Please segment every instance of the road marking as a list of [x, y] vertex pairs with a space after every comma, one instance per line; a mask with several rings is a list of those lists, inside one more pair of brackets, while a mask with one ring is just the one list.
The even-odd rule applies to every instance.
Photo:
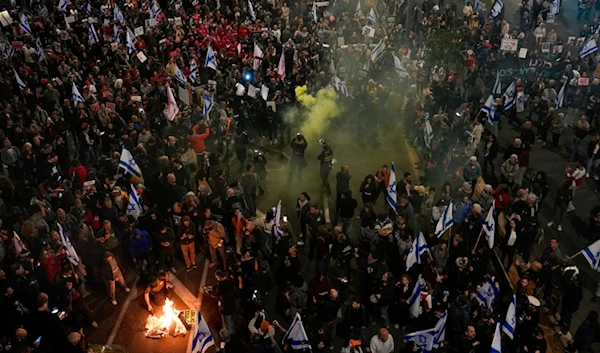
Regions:
[[[106, 344], [110, 345], [113, 343], [117, 333], [119, 330], [131, 301], [137, 297], [137, 292], [138, 290], [136, 285], [131, 290], [125, 302], [122, 307], [117, 320], [114, 325]], [[136, 275], [136, 281], [133, 283], [137, 283], [138, 278]]]
[[[196, 302], [198, 303], [198, 308], [201, 309], [202, 305], [204, 291], [204, 287], [206, 284], [210, 262], [209, 259], [205, 259], [203, 269], [202, 275], [199, 288]], [[194, 336], [195, 324], [191, 329], [189, 333], [188, 342], [186, 352], [191, 353], [192, 349], [192, 343]], [[213, 336], [216, 344], [218, 337]]]
[[190, 290], [173, 274], [171, 274], [170, 279], [174, 286], [174, 291], [177, 296], [184, 302], [189, 309], [195, 309], [198, 305], [198, 300], [196, 296], [192, 294]]

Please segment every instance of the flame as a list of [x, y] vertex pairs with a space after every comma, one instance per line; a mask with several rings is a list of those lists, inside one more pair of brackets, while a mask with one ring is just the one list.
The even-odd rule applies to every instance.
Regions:
[[179, 317], [180, 311], [175, 309], [173, 301], [167, 298], [165, 304], [162, 308], [162, 315], [158, 316], [151, 314], [148, 316], [145, 327], [147, 337], [156, 338], [162, 338], [169, 334], [173, 327], [173, 336], [184, 335], [188, 332]]

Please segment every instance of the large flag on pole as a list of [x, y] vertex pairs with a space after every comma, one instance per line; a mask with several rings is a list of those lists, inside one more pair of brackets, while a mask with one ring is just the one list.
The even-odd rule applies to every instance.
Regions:
[[211, 45], [209, 45], [208, 48], [205, 61], [205, 67], [211, 68], [212, 69], [216, 71], [218, 70], [218, 67], [215, 54], [213, 50]]
[[437, 237], [438, 238], [439, 238], [443, 235], [445, 231], [452, 227], [453, 223], [454, 223], [453, 218], [453, 204], [451, 201], [446, 207], [440, 218], [437, 223], [435, 233]]
[[99, 36], [98, 35], [92, 23], [90, 21], [88, 24], [89, 44], [96, 44], [100, 42]]
[[559, 91], [557, 95], [556, 102], [556, 107], [559, 108], [563, 107], [565, 98], [566, 82], [565, 82]]
[[590, 265], [592, 269], [593, 269], [600, 272], [600, 240], [598, 240], [582, 250], [583, 255]]
[[494, 122], [494, 110], [495, 112], [494, 105], [494, 99], [493, 95], [489, 95], [481, 109], [481, 111], [485, 112], [489, 123], [490, 123], [491, 126]]
[[495, 218], [495, 200], [494, 200], [490, 209], [483, 223], [483, 229], [486, 235], [488, 242], [489, 248], [492, 249], [494, 248], [495, 238], [496, 223]]
[[128, 206], [127, 207], [126, 214], [133, 216], [136, 220], [143, 213], [143, 209], [140, 202], [137, 194], [137, 190], [135, 189], [133, 185], [130, 185], [129, 198]]
[[172, 90], [168, 84], [167, 86], [167, 109], [168, 115], [167, 113], [167, 118], [169, 121], [173, 121], [176, 117], [179, 111], [179, 109]]
[[119, 22], [124, 26], [126, 26], [126, 21], [124, 16], [117, 5], [115, 5], [115, 7], [113, 11], [114, 16], [114, 21]]
[[311, 349], [308, 337], [306, 333], [299, 313], [297, 313], [292, 323], [283, 338], [284, 344], [290, 344], [293, 349]]
[[25, 83], [20, 77], [16, 71], [14, 71], [15, 77], [18, 85], [21, 90], [25, 89], [26, 88], [26, 84]]
[[498, 70], [496, 75], [496, 79], [491, 93], [494, 95], [499, 95], [502, 93], [501, 90], [501, 81], [499, 73], [500, 71]]
[[419, 232], [417, 236], [413, 242], [408, 254], [406, 261], [406, 270], [410, 269], [415, 263], [421, 264], [421, 255], [430, 250], [429, 249], [427, 243], [422, 232]]
[[128, 26], [127, 29], [126, 36], [128, 52], [130, 54], [134, 52], [135, 50], [135, 46], [136, 38], [134, 34]]
[[64, 230], [61, 225], [57, 223], [58, 228], [60, 236], [61, 236], [61, 241], [64, 249], [70, 262], [75, 266], [79, 265], [81, 261], [75, 249], [72, 244], [70, 239], [66, 234]]
[[214, 340], [210, 330], [199, 309], [196, 307], [198, 321], [195, 328], [193, 336], [191, 353], [205, 353], [208, 349], [214, 345]]
[[386, 199], [388, 203], [393, 210], [397, 210], [397, 187], [395, 170], [395, 166], [394, 162], [392, 162], [391, 167], [389, 178], [389, 182], [387, 187], [386, 190]]
[[507, 110], [515, 106], [516, 102], [516, 98], [517, 94], [516, 89], [516, 81], [513, 81], [506, 90], [504, 94], [504, 105], [503, 103], [504, 110]]
[[85, 101], [79, 91], [74, 82], [72, 84], [72, 99], [74, 103], [74, 106], [77, 107], [78, 103], [81, 102], [85, 102]]
[[33, 36], [32, 32], [27, 16], [23, 11], [20, 16], [19, 26], [25, 33], [31, 36]]
[[496, 302], [499, 296], [499, 284], [492, 279], [489, 279], [481, 288], [476, 295], [476, 299], [483, 305], [487, 308], [491, 308], [492, 304]]
[[274, 234], [277, 238], [281, 237], [283, 234], [280, 224], [282, 216], [281, 201], [280, 199], [276, 208], [274, 216], [275, 217]]
[[175, 66], [175, 79], [183, 85], [185, 86], [187, 83], [187, 79], [183, 73], [180, 69], [176, 63]]
[[358, 1], [355, 11], [355, 17], [360, 17], [360, 16], [362, 13], [361, 4], [361, 0], [358, 0]]
[[195, 83], [197, 78], [198, 70], [198, 69], [195, 57], [194, 59], [193, 57], [190, 62], [190, 73], [188, 77], [193, 83]]
[[401, 60], [395, 55], [393, 55], [394, 60], [394, 64], [396, 72], [397, 72], [400, 77], [401, 78], [405, 78], [409, 77], [409, 74], [402, 64]]
[[598, 50], [597, 44], [593, 36], [591, 36], [584, 45], [580, 52], [580, 57], [583, 58], [592, 53]]
[[416, 282], [408, 301], [409, 309], [409, 313], [412, 318], [417, 318], [420, 313], [420, 308], [421, 300], [420, 296], [422, 288], [426, 288], [426, 284], [421, 275], [420, 274]]
[[496, 18], [502, 12], [504, 5], [502, 1], [501, 0], [497, 0], [495, 4], [493, 6], [491, 10], [490, 16], [493, 18]]
[[130, 174], [140, 179], [142, 176], [141, 170], [137, 164], [130, 151], [124, 146], [123, 147], [120, 158], [119, 167], [124, 168], [125, 172]]
[[207, 92], [203, 92], [203, 114], [205, 119], [208, 119], [210, 112], [212, 109], [214, 105], [214, 100], [211, 94]]
[[500, 324], [499, 321], [496, 325], [496, 328], [492, 343], [491, 349], [490, 353], [500, 353], [502, 352], [501, 347], [501, 337]]
[[508, 336], [512, 339], [514, 339], [514, 334], [516, 327], [516, 297], [514, 293], [506, 315], [505, 320], [502, 326], [502, 331]]
[[161, 9], [157, 1], [156, 0], [152, 0], [151, 3], [151, 9], [150, 7], [151, 14], [151, 18], [156, 20], [161, 11]]
[[377, 26], [377, 16], [375, 12], [374, 7], [371, 7], [370, 11], [367, 17], [367, 22], [370, 24], [368, 25]]
[[67, 0], [60, 0], [59, 2], [58, 9], [59, 11], [66, 12], [67, 6], [68, 5]]
[[371, 56], [371, 60], [375, 63], [380, 56], [382, 55], [386, 48], [386, 46], [383, 39], [381, 39], [377, 45], [372, 51]]

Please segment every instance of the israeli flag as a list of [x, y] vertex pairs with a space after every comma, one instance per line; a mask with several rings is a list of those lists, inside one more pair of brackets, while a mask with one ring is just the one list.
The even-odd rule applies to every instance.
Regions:
[[190, 62], [190, 71], [189, 78], [192, 82], [196, 82], [198, 72], [198, 68], [196, 62], [196, 61], [193, 57]]
[[501, 95], [501, 81], [499, 73], [499, 69], [497, 72], [496, 78], [491, 94], [494, 95]]
[[61, 242], [66, 253], [67, 257], [71, 263], [75, 266], [78, 266], [81, 261], [80, 258], [77, 253], [71, 242], [70, 238], [67, 236], [62, 227], [58, 222], [57, 225], [61, 238]]
[[127, 27], [127, 31], [126, 36], [128, 53], [130, 54], [134, 52], [135, 50], [135, 37], [132, 31], [128, 28]]
[[26, 88], [26, 85], [24, 81], [23, 81], [15, 70], [13, 70], [14, 72], [17, 83], [20, 89], [22, 90]]
[[256, 16], [252, 2], [249, 0], [248, 1], [248, 10], [251, 17], [252, 21], [254, 21], [256, 20]]
[[119, 22], [124, 26], [127, 24], [125, 18], [123, 14], [120, 10], [118, 6], [115, 6], [113, 13], [114, 17], [114, 21]]
[[483, 223], [483, 230], [486, 234], [488, 242], [489, 248], [492, 249], [494, 248], [496, 223], [495, 218], [495, 199], [492, 203], [492, 206], [488, 212], [487, 216]]
[[452, 227], [453, 223], [454, 223], [453, 218], [453, 204], [454, 203], [450, 202], [445, 209], [436, 226], [435, 235], [436, 233], [437, 238], [439, 238], [443, 235], [445, 231]]
[[433, 341], [433, 347], [438, 348], [441, 342], [445, 341], [445, 336], [447, 319], [448, 315], [446, 311], [438, 321], [434, 329], [435, 329], [435, 333]]
[[159, 5], [156, 0], [152, 0], [150, 10], [152, 19], [157, 19], [157, 18], [161, 11], [161, 9]]
[[550, 9], [550, 13], [555, 14], [559, 13], [560, 9], [560, 5], [559, 0], [554, 0], [551, 4]]
[[92, 23], [90, 22], [88, 23], [89, 35], [89, 40], [90, 44], [96, 44], [100, 42], [98, 35]]
[[426, 147], [431, 148], [431, 142], [433, 138], [433, 129], [430, 123], [429, 114], [430, 113], [425, 113], [424, 135], [424, 140]]
[[492, 304], [496, 302], [499, 296], [499, 284], [490, 278], [481, 288], [477, 293], [476, 298], [480, 304], [485, 305], [487, 309], [491, 308]]
[[276, 208], [274, 218], [275, 218], [274, 235], [278, 238], [282, 236], [283, 232], [280, 225], [280, 221], [282, 217], [281, 201], [280, 199]]
[[283, 338], [283, 344], [291, 343], [290, 344], [293, 350], [303, 349], [311, 349], [308, 337], [303, 326], [301, 318], [299, 313], [297, 313], [292, 323]]
[[317, 9], [316, 3], [317, 2], [313, 1], [312, 10], [312, 14], [313, 20], [314, 22], [318, 22]]
[[395, 55], [393, 55], [395, 69], [400, 78], [408, 78], [409, 76], [409, 74], [402, 64], [401, 60]]
[[405, 342], [412, 342], [420, 349], [424, 352], [431, 352], [432, 347], [435, 334], [435, 327], [430, 329], [418, 331], [404, 335], [403, 338]]
[[386, 199], [388, 203], [393, 210], [397, 210], [397, 186], [396, 179], [395, 166], [394, 162], [392, 162], [391, 167], [389, 178], [389, 182], [387, 187], [386, 190]]
[[40, 62], [41, 61], [46, 60], [45, 54], [43, 48], [40, 38], [38, 37], [36, 41], [36, 46], [37, 54]]
[[507, 312], [505, 320], [502, 326], [502, 331], [508, 336], [512, 339], [514, 339], [514, 334], [516, 326], [516, 297], [513, 293], [513, 296]]
[[584, 45], [580, 52], [580, 57], [583, 58], [592, 53], [598, 50], [598, 48], [595, 39], [591, 36], [586, 43]]
[[191, 353], [205, 353], [210, 347], [214, 346], [214, 340], [206, 321], [202, 316], [200, 310], [196, 308], [198, 321], [195, 328], [193, 337]]
[[600, 239], [582, 250], [582, 253], [590, 265], [592, 269], [596, 270], [596, 271], [600, 272]]
[[59, 2], [58, 9], [59, 11], [66, 12], [67, 6], [68, 5], [67, 0], [60, 0]]
[[513, 81], [506, 90], [504, 94], [504, 104], [503, 106], [505, 110], [507, 110], [515, 106], [516, 102], [516, 81]]
[[420, 315], [421, 301], [420, 296], [422, 288], [426, 288], [426, 284], [421, 275], [419, 275], [418, 279], [409, 298], [408, 304], [410, 305], [409, 311], [411, 318], [416, 318]]
[[380, 56], [382, 55], [386, 48], [386, 46], [382, 38], [377, 45], [372, 51], [371, 56], [371, 60], [375, 63]]
[[346, 86], [343, 81], [336, 76], [333, 77], [335, 83], [336, 89], [338, 92], [342, 94], [346, 97], [348, 97], [348, 91]]
[[19, 25], [22, 30], [26, 33], [31, 36], [33, 36], [31, 28], [28, 21], [27, 15], [23, 12], [22, 11], [20, 18]]
[[120, 43], [120, 30], [115, 23], [113, 26], [113, 42]]
[[13, 55], [14, 57], [15, 50], [13, 46], [11, 45], [9, 45], [7, 56], [8, 56], [8, 59], [12, 59]]
[[427, 243], [422, 232], [419, 232], [416, 238], [413, 242], [408, 254], [406, 261], [406, 270], [410, 269], [415, 263], [421, 264], [421, 257], [425, 252], [429, 251]]
[[371, 7], [371, 9], [367, 17], [367, 22], [371, 25], [376, 26], [377, 24], [377, 16], [375, 12], [374, 7]]
[[563, 107], [565, 98], [566, 82], [565, 82], [559, 91], [557, 95], [556, 102], [556, 107], [559, 108]]
[[481, 0], [476, 0], [474, 6], [474, 11], [477, 12], [482, 8], [482, 4]]
[[78, 103], [81, 102], [85, 102], [82, 96], [79, 91], [74, 82], [72, 84], [72, 95], [71, 97], [74, 103], [74, 106], [77, 107]]
[[183, 85], [186, 85], [187, 81], [186, 77], [185, 76], [183, 73], [179, 68], [177, 64], [175, 64], [175, 79]]
[[207, 51], [205, 62], [205, 67], [211, 68], [212, 69], [216, 71], [218, 70], [218, 65], [216, 59], [216, 57], [211, 45], [209, 45]]
[[491, 126], [494, 122], [494, 110], [495, 112], [494, 104], [494, 100], [493, 95], [490, 95], [486, 100], [482, 108], [481, 107], [481, 111], [486, 113], [488, 121]]
[[143, 213], [143, 209], [140, 202], [138, 197], [137, 192], [133, 185], [130, 185], [129, 198], [128, 206], [127, 207], [126, 214], [133, 216], [136, 220]]
[[92, 8], [90, 3], [89, 2], [82, 5], [81, 8], [87, 15], [92, 15]]
[[501, 347], [501, 336], [500, 325], [499, 321], [496, 325], [496, 328], [491, 348], [490, 353], [500, 353], [502, 352]]
[[124, 146], [123, 147], [121, 154], [119, 163], [119, 167], [124, 169], [125, 172], [130, 174], [140, 179], [142, 176], [141, 170], [137, 164], [133, 156], [129, 150]]
[[358, 0], [358, 1], [355, 12], [355, 17], [360, 17], [361, 14], [362, 16], [361, 1], [362, 0]]
[[205, 119], [208, 119], [210, 111], [211, 111], [214, 105], [214, 101], [212, 95], [206, 92], [204, 93], [203, 94], [203, 112]]
[[493, 18], [496, 18], [502, 12], [504, 5], [501, 0], [497, 0], [495, 4], [493, 6], [491, 10], [490, 16]]

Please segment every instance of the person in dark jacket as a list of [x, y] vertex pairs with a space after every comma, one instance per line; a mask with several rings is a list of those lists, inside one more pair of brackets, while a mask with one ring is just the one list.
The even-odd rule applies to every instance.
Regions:
[[363, 306], [358, 298], [353, 298], [351, 302], [351, 306], [347, 307], [344, 314], [344, 319], [347, 326], [348, 332], [348, 338], [356, 337], [360, 337], [362, 347], [367, 347], [367, 328], [369, 325], [369, 319], [364, 306]]
[[571, 321], [574, 313], [579, 309], [580, 303], [583, 298], [583, 293], [582, 288], [577, 275], [575, 275], [565, 286], [563, 289], [562, 305], [560, 315], [561, 321], [560, 319], [559, 325], [563, 333], [569, 332], [571, 325]]
[[394, 294], [394, 281], [393, 276], [391, 272], [387, 272], [382, 275], [381, 281], [381, 285], [378, 290], [376, 290], [375, 296], [380, 312], [380, 317], [382, 324], [385, 328], [389, 327], [389, 319], [388, 310], [393, 298]]
[[568, 180], [565, 180], [558, 190], [552, 217], [550, 221], [546, 225], [550, 227], [556, 222], [558, 225], [558, 230], [562, 232], [562, 224], [564, 216], [567, 211], [568, 205], [572, 201], [573, 197], [572, 185], [572, 181]]
[[494, 165], [494, 161], [498, 154], [499, 148], [499, 144], [495, 135], [490, 135], [485, 145], [483, 150], [484, 156], [484, 161], [482, 169], [483, 173], [486, 174], [488, 164], [491, 168], [491, 173], [493, 174], [495, 169]]
[[[341, 306], [341, 302], [338, 296], [337, 290], [331, 289], [328, 296], [321, 297], [317, 303], [316, 310], [319, 321], [322, 324], [329, 342], [334, 342], [336, 332], [337, 318], [337, 313]], [[330, 346], [330, 351], [334, 347]]]
[[373, 175], [370, 174], [366, 176], [361, 184], [359, 191], [360, 191], [362, 197], [363, 205], [365, 205], [368, 203], [375, 203], [377, 195], [377, 187], [375, 179]]
[[174, 273], [177, 272], [173, 266], [173, 261], [175, 253], [174, 250], [175, 235], [173, 229], [164, 225], [163, 225], [156, 234], [155, 236], [158, 243], [158, 254], [160, 263], [164, 265]]
[[150, 262], [149, 257], [150, 252], [152, 248], [152, 241], [150, 235], [145, 230], [135, 229], [133, 234], [130, 236], [128, 244], [128, 249], [132, 260], [136, 265], [138, 273], [145, 273], [146, 267]]
[[600, 327], [599, 316], [597, 311], [593, 310], [589, 312], [589, 313], [585, 321], [580, 325], [575, 334], [574, 339], [574, 348], [580, 353], [589, 353], [593, 352], [592, 348], [592, 344], [600, 341]]

